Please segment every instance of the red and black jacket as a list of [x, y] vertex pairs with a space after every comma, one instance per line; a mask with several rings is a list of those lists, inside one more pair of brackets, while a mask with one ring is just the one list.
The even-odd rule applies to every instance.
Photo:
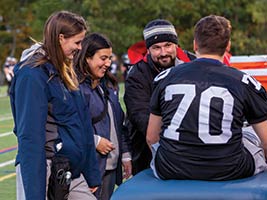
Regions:
[[[149, 109], [150, 98], [152, 94], [152, 87], [154, 78], [161, 72], [154, 64], [151, 57], [148, 53], [144, 42], [139, 42], [130, 47], [128, 51], [128, 55], [131, 63], [133, 65], [129, 71], [125, 83], [125, 88], [124, 101], [126, 106], [127, 112], [128, 121], [129, 134], [132, 145], [133, 153], [132, 151], [133, 170], [133, 174], [137, 173], [143, 169], [148, 168], [151, 158], [151, 154], [150, 150], [146, 144], [146, 137], [145, 139], [149, 115], [150, 112]], [[178, 47], [177, 50], [177, 58], [185, 62], [190, 62], [190, 57], [182, 49]]]

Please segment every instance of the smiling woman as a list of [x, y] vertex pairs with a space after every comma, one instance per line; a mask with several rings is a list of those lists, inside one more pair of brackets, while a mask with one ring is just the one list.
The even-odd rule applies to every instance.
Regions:
[[[25, 61], [17, 64], [14, 70], [15, 77], [11, 87], [10, 95], [13, 115], [15, 120], [15, 125], [14, 132], [16, 133], [19, 145], [19, 149], [16, 161], [17, 179], [17, 198], [21, 200], [25, 199], [29, 200], [42, 199], [62, 199], [58, 197], [68, 195], [68, 199], [85, 199], [96, 200], [92, 194], [100, 183], [100, 176], [96, 159], [93, 138], [92, 124], [90, 122], [89, 109], [83, 97], [80, 92], [77, 76], [73, 67], [73, 58], [75, 53], [81, 49], [81, 43], [87, 30], [86, 22], [80, 15], [66, 11], [60, 11], [52, 14], [47, 20], [44, 28], [43, 41]], [[58, 170], [64, 170], [72, 173], [71, 177], [72, 181], [62, 185], [56, 177]], [[64, 164], [58, 169], [58, 161], [64, 160]]]
[[105, 75], [109, 77], [109, 78], [116, 87], [118, 86], [117, 83], [116, 78], [110, 73], [108, 69], [110, 68], [111, 63], [112, 49], [112, 45], [108, 38], [105, 37], [105, 36], [98, 33], [93, 33], [83, 39], [83, 50], [79, 52], [78, 56], [74, 59], [74, 64], [77, 68], [77, 72], [80, 79], [80, 82], [82, 82], [88, 77], [92, 83], [92, 87], [94, 88], [100, 83], [101, 77], [102, 79]]
[[84, 37], [86, 32], [85, 30], [80, 33], [71, 37], [66, 37], [65, 35], [61, 34], [59, 34], [59, 41], [61, 46], [64, 53], [68, 59], [73, 60], [73, 58], [78, 49], [81, 49], [81, 41]]
[[110, 68], [111, 62], [112, 49], [111, 47], [109, 48], [101, 49], [99, 50], [91, 57], [86, 58], [87, 64], [88, 62], [89, 69], [91, 73], [91, 78], [93, 82], [94, 88], [97, 84], [98, 85], [100, 79], [105, 76], [106, 71]]
[[122, 181], [122, 164], [124, 171], [124, 178], [128, 178], [131, 174], [131, 158], [128, 145], [128, 140], [125, 127], [123, 126], [124, 116], [119, 100], [117, 80], [109, 70], [111, 63], [112, 49], [111, 42], [104, 36], [98, 33], [93, 33], [87, 36], [86, 36], [82, 43], [82, 51], [80, 51], [76, 59], [75, 66], [77, 67], [81, 85], [81, 90], [90, 106], [90, 111], [92, 118], [95, 142], [102, 180], [101, 186], [95, 194], [99, 200], [109, 200], [114, 189], [115, 183], [119, 185]]

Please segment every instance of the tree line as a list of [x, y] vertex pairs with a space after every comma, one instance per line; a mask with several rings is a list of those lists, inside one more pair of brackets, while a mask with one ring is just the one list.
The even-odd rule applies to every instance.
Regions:
[[166, 19], [172, 22], [176, 28], [179, 39], [179, 45], [184, 49], [192, 51], [193, 32], [193, 28], [196, 22], [202, 17], [211, 14], [222, 15], [229, 19], [232, 24], [232, 44], [231, 53], [234, 55], [244, 55], [267, 54], [267, 0], [134, 0], [56, 0], [0, 0], [0, 62], [1, 67], [6, 57], [10, 55], [19, 58], [23, 50], [32, 44], [31, 37], [40, 42], [42, 36], [42, 32], [45, 21], [52, 12], [60, 10], [68, 10], [82, 15], [86, 20], [90, 28], [90, 32], [100, 32], [109, 37], [113, 44], [114, 53], [120, 55], [126, 52], [129, 47], [136, 42], [143, 39], [142, 31], [144, 27], [150, 20], [158, 18]]

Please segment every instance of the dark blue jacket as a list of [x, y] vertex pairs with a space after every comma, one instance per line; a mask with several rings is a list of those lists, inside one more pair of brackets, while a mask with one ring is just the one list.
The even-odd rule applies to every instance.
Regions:
[[[77, 178], [82, 173], [90, 187], [99, 185], [101, 183], [99, 169], [96, 159], [92, 127], [90, 121], [89, 108], [84, 99], [80, 91], [71, 92], [65, 87], [53, 65], [47, 63], [37, 67], [33, 67], [26, 65], [19, 69], [21, 62], [15, 68], [15, 76], [12, 83], [10, 98], [15, 125], [14, 132], [17, 136], [18, 140], [18, 151], [16, 164], [20, 164], [26, 198], [28, 200], [40, 200], [45, 199], [46, 189], [46, 159], [50, 158], [56, 154], [66, 156], [70, 161], [72, 178]], [[54, 146], [62, 141], [63, 146], [57, 153]]]
[[[90, 104], [90, 112], [93, 119], [100, 115], [101, 111], [102, 113], [107, 100], [111, 103], [114, 118], [114, 122], [118, 140], [119, 146], [119, 161], [117, 166], [117, 170], [116, 183], [119, 185], [122, 181], [122, 174], [121, 159], [122, 153], [130, 152], [129, 141], [128, 136], [128, 132], [127, 128], [123, 125], [124, 119], [124, 113], [119, 102], [118, 91], [106, 86], [104, 78], [102, 80], [100, 86], [104, 89], [105, 93], [104, 96], [98, 87], [92, 89], [90, 80], [88, 77], [81, 85], [81, 90], [84, 94], [87, 100]], [[106, 113], [102, 119], [98, 122], [93, 124], [95, 134], [110, 140], [110, 120], [107, 110]], [[102, 155], [97, 150], [97, 157], [99, 165], [102, 177], [105, 171], [106, 165], [107, 155]]]

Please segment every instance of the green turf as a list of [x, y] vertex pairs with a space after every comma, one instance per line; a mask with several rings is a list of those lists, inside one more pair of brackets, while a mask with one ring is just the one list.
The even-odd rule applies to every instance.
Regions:
[[7, 92], [7, 85], [3, 85], [5, 86], [0, 86], [0, 96], [6, 96]]
[[[15, 168], [13, 164], [11, 164], [0, 168], [0, 199], [3, 200], [15, 200], [16, 198], [16, 179], [14, 175], [13, 177], [3, 180], [1, 180], [2, 178], [7, 176], [15, 172]], [[1, 86], [0, 89], [0, 136], [4, 133], [11, 132], [12, 132], [13, 126], [13, 121], [10, 107], [9, 98], [6, 94], [7, 87], [5, 86]], [[17, 145], [16, 138], [13, 134], [8, 136], [0, 137], [0, 149], [1, 150], [16, 145]], [[9, 152], [2, 154], [0, 154], [0, 163], [1, 163], [15, 159], [16, 151], [17, 150]]]
[[120, 87], [119, 92], [119, 100], [121, 104], [121, 106], [125, 113], [126, 107], [125, 109], [125, 104], [123, 98], [124, 92], [125, 90], [124, 83], [120, 83], [119, 86]]
[[0, 115], [2, 118], [2, 115], [9, 115], [10, 113], [10, 109], [11, 111], [10, 106], [9, 97], [7, 96], [0, 96]]
[[3, 167], [0, 168], [0, 177], [2, 177], [10, 174], [15, 172], [15, 169], [14, 164], [13, 164]]
[[14, 176], [13, 178], [7, 179], [1, 182], [0, 183], [0, 199], [3, 200], [15, 200], [16, 198], [16, 179]]

